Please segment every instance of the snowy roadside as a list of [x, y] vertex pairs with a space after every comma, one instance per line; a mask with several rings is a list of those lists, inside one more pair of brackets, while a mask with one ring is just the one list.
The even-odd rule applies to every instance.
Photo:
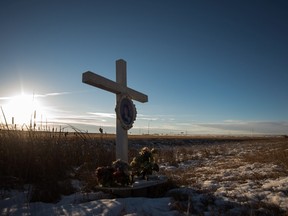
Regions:
[[5, 199], [0, 202], [0, 215], [39, 215], [43, 216], [47, 215], [108, 215], [106, 216], [122, 215], [178, 215], [177, 211], [170, 210], [169, 206], [171, 202], [169, 197], [151, 199], [153, 198], [145, 198], [141, 197], [129, 198], [103, 199], [106, 195], [100, 192], [96, 193], [89, 193], [85, 194], [81, 193], [77, 193], [69, 196], [63, 196], [62, 200], [55, 204], [49, 204], [40, 202], [30, 203], [29, 204], [25, 202], [25, 194], [17, 192], [10, 197]]
[[[198, 150], [194, 150], [194, 154], [189, 156], [193, 159], [180, 162], [175, 166], [162, 166], [161, 168], [178, 180], [185, 179], [183, 182], [184, 187], [180, 189], [176, 189], [177, 193], [187, 194], [186, 200], [178, 202], [178, 206], [182, 204], [182, 208], [187, 209], [190, 201], [191, 208], [190, 212], [201, 215], [204, 211], [208, 215], [212, 212], [227, 215], [243, 215], [247, 214], [274, 215], [286, 215], [288, 212], [288, 169], [278, 164], [270, 163], [263, 163], [257, 162], [257, 154], [265, 153], [266, 151], [270, 152], [280, 146], [274, 143], [235, 143], [233, 144], [215, 145], [211, 147], [203, 149], [201, 145]], [[288, 149], [288, 142], [284, 139], [284, 143], [280, 143], [284, 148]], [[252, 155], [253, 159], [250, 161], [246, 158], [248, 154]]]
[[133, 198], [111, 198], [110, 195], [99, 192], [89, 193], [77, 193], [67, 196], [62, 196], [61, 201], [55, 204], [50, 204], [38, 202], [32, 203], [27, 203], [27, 192], [12, 191], [10, 192], [5, 191], [1, 192], [0, 209], [0, 215], [182, 215], [213, 215], [217, 214], [222, 215], [287, 215], [288, 211], [288, 173], [287, 168], [278, 163], [273, 163], [267, 159], [263, 163], [262, 159], [258, 161], [257, 155], [264, 155], [264, 159], [274, 152], [281, 145], [285, 157], [288, 147], [288, 141], [284, 139], [283, 143], [271, 142], [257, 142], [233, 143], [225, 144], [221, 143], [210, 145], [199, 145], [185, 146], [194, 150], [192, 151], [176, 151], [178, 160], [177, 163], [172, 163], [164, 162], [160, 164], [161, 171], [166, 174], [180, 185], [183, 185], [179, 188], [173, 189], [167, 192], [167, 197], [157, 198], [145, 198], [141, 197]]

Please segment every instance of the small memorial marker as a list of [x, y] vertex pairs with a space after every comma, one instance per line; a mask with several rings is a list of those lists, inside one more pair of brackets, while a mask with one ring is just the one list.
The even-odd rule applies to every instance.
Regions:
[[148, 96], [144, 94], [127, 87], [127, 82], [126, 61], [120, 59], [116, 61], [116, 82], [113, 81], [89, 71], [82, 74], [82, 82], [105, 90], [116, 94], [116, 109], [115, 107], [116, 115], [116, 159], [120, 159], [128, 163], [128, 136], [127, 131], [132, 128], [134, 121], [135, 121], [137, 112], [132, 100], [135, 100], [143, 103], [148, 101]]

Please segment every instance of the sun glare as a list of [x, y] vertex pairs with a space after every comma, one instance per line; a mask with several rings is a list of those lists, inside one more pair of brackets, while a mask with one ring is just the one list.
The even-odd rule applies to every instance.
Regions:
[[23, 94], [12, 97], [8, 100], [6, 104], [1, 107], [3, 107], [3, 111], [8, 124], [12, 124], [18, 126], [18, 127], [22, 127], [26, 125], [28, 127], [37, 127], [37, 123], [42, 123], [42, 118], [46, 115], [44, 107], [41, 105], [40, 101], [36, 100], [38, 99], [32, 95]]

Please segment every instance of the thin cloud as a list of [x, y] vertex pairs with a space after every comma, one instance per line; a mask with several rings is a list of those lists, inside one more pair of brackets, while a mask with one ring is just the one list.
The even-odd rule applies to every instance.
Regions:
[[111, 118], [115, 119], [116, 118], [116, 114], [114, 113], [108, 113], [94, 112], [87, 112], [87, 114], [89, 114], [99, 118]]
[[136, 117], [136, 119], [140, 120], [153, 121], [157, 121], [158, 119], [159, 118], [151, 117]]
[[226, 124], [245, 124], [245, 121], [239, 120], [234, 120], [230, 119], [228, 120], [224, 120], [223, 123]]
[[[32, 98], [34, 97], [35, 98], [43, 98], [53, 96], [58, 96], [63, 95], [72, 94], [72, 92], [51, 92], [53, 93], [39, 94], [23, 94], [25, 95]], [[10, 100], [16, 97], [14, 96], [3, 96], [5, 97], [0, 97], [0, 100]], [[21, 95], [20, 93], [19, 95]]]
[[[94, 115], [75, 115], [71, 114], [69, 115], [60, 115], [55, 117], [51, 122], [61, 124], [80, 125], [92, 126], [93, 127], [101, 125], [109, 127], [111, 126], [115, 126], [115, 121], [107, 121], [105, 118]], [[113, 118], [111, 117], [107, 117], [111, 119]]]
[[52, 92], [54, 93], [39, 94], [35, 94], [34, 97], [43, 97], [41, 98], [45, 97], [54, 96], [58, 96], [63, 95], [72, 94], [72, 92]]
[[151, 115], [137, 114], [136, 120], [137, 118], [137, 120], [152, 121], [156, 121], [160, 120], [163, 115]]
[[288, 126], [286, 121], [277, 122], [277, 121], [246, 121], [223, 121], [225, 122], [215, 123], [198, 123], [197, 125], [208, 128], [206, 129], [210, 131], [218, 131], [223, 133], [242, 134], [286, 134], [288, 130]]

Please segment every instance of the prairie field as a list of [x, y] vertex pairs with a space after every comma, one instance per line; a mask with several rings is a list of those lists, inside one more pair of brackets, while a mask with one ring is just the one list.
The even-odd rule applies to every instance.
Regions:
[[[143, 147], [147, 147], [156, 149], [155, 159], [160, 167], [159, 174], [168, 176], [167, 191], [157, 198], [171, 197], [169, 204], [169, 210], [174, 213], [189, 215], [288, 215], [288, 137], [244, 137], [222, 136], [154, 136], [150, 135], [140, 136], [129, 136], [129, 163]], [[13, 215], [11, 202], [15, 208], [24, 208], [22, 204], [15, 207], [15, 198], [13, 202], [12, 192], [19, 191], [25, 195], [25, 202], [31, 204], [37, 202], [52, 203], [56, 205], [66, 196], [77, 193], [79, 194], [98, 193], [96, 186], [95, 169], [100, 166], [109, 166], [115, 159], [115, 135], [103, 134], [89, 134], [76, 130], [72, 133], [0, 130], [0, 203], [1, 215]], [[78, 182], [78, 188], [75, 187], [75, 182]], [[93, 201], [100, 199], [96, 196]]]

